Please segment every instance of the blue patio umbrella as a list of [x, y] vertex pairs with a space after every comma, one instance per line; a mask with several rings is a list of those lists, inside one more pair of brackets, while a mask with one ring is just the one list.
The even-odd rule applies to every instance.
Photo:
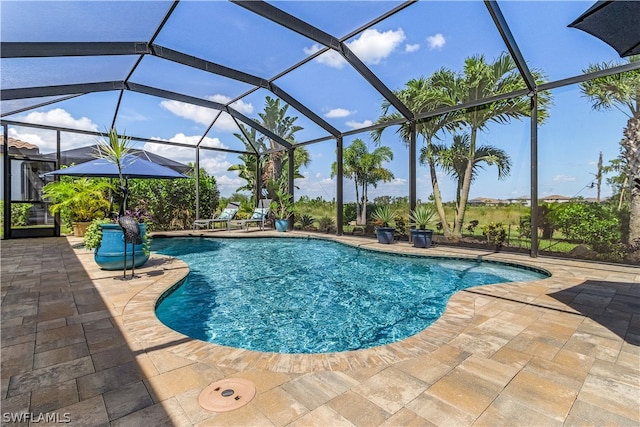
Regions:
[[[133, 155], [128, 155], [123, 158], [122, 163], [122, 175], [124, 179], [139, 178], [152, 178], [161, 179], [188, 178], [185, 175], [167, 167], [148, 161]], [[46, 176], [54, 176], [58, 175], [86, 177], [96, 177], [119, 178], [117, 165], [108, 159], [100, 158], [76, 165], [43, 174]]]
[[[126, 186], [120, 189], [124, 192], [123, 201], [120, 214], [122, 215], [126, 209], [126, 203], [128, 195], [128, 179], [164, 179], [187, 178], [185, 175], [167, 167], [148, 161], [134, 155], [127, 155], [121, 160], [122, 176], [125, 180]], [[116, 178], [120, 177], [117, 165], [108, 159], [102, 158], [96, 158], [96, 159], [83, 163], [43, 174], [44, 177], [59, 176], [93, 177]]]

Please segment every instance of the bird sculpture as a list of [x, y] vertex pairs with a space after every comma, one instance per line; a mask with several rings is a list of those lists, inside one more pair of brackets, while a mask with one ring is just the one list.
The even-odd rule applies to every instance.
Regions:
[[140, 227], [138, 221], [130, 216], [123, 215], [118, 218], [118, 223], [123, 231], [125, 248], [124, 249], [124, 268], [123, 277], [126, 281], [127, 259], [127, 244], [132, 243], [132, 270], [131, 279], [134, 279], [135, 261], [135, 245], [142, 243]]

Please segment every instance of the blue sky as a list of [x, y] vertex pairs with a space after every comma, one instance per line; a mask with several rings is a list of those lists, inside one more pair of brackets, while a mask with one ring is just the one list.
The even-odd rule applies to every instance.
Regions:
[[[346, 41], [350, 48], [391, 90], [400, 90], [409, 79], [429, 75], [441, 67], [460, 70], [466, 57], [483, 53], [489, 62], [506, 50], [481, 0], [420, 2]], [[320, 49], [314, 41], [289, 31], [229, 2], [183, 1], [156, 40], [157, 44], [268, 79]], [[554, 102], [547, 122], [539, 128], [539, 196], [554, 195], [595, 197], [595, 190], [588, 186], [594, 179], [599, 152], [603, 152], [605, 163], [616, 157], [627, 117], [620, 111], [594, 112], [576, 85], [553, 91]], [[2, 1], [2, 38], [6, 41], [147, 41], [171, 2], [22, 2]], [[498, 2], [529, 67], [543, 72], [550, 81], [574, 76], [591, 63], [622, 62], [613, 49], [596, 38], [566, 25], [591, 6], [592, 1], [512, 1]], [[276, 84], [339, 130], [347, 131], [371, 124], [380, 116], [382, 97], [337, 54], [329, 52], [276, 80]], [[117, 130], [126, 134], [196, 145], [215, 116], [217, 111], [126, 91], [116, 123]], [[134, 64], [137, 57], [2, 59], [2, 88], [122, 80]], [[529, 120], [524, 120], [505, 125], [492, 125], [479, 136], [479, 143], [497, 146], [512, 156], [512, 173], [505, 181], [498, 181], [496, 167], [489, 167], [479, 175], [472, 188], [471, 197], [511, 198], [530, 194], [529, 143]], [[146, 55], [130, 81], [224, 103], [248, 91], [250, 86], [195, 69], [190, 69]], [[272, 4], [305, 20], [339, 39], [399, 3], [378, 1], [334, 1], [324, 2], [291, 1]], [[110, 126], [119, 92], [105, 92], [85, 95], [5, 118], [100, 131]], [[312, 159], [296, 194], [330, 199], [336, 196], [335, 179], [330, 179], [330, 167], [335, 158], [335, 141], [306, 146]], [[395, 181], [370, 189], [370, 199], [378, 195], [408, 196], [408, 154], [392, 127], [383, 132], [383, 144], [394, 149], [394, 160], [386, 166], [395, 174]], [[229, 196], [243, 182], [226, 168], [238, 162], [237, 155], [202, 150], [201, 165], [217, 178], [222, 195]], [[238, 130], [230, 117], [223, 113], [207, 135], [203, 146], [242, 149], [242, 145], [232, 134]], [[9, 135], [39, 145], [44, 153], [55, 150], [54, 132], [11, 126]], [[263, 110], [267, 90], [257, 90], [234, 104], [234, 108], [253, 119]], [[146, 143], [146, 149], [182, 162], [195, 161], [194, 149]], [[299, 142], [327, 136], [325, 131], [293, 109], [288, 110], [305, 129], [297, 134]], [[431, 192], [426, 167], [418, 166], [418, 197], [425, 200]], [[92, 137], [63, 134], [63, 150], [96, 142]], [[453, 200], [455, 184], [445, 176], [440, 176], [445, 200]], [[353, 200], [353, 184], [345, 180], [345, 199]], [[345, 146], [357, 137], [370, 142], [368, 133], [345, 138]], [[610, 188], [603, 186], [603, 195], [610, 195]]]

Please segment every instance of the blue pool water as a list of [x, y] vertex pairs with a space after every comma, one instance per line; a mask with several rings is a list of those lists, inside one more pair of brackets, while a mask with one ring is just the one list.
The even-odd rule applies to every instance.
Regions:
[[157, 317], [167, 326], [193, 338], [228, 346], [259, 351], [290, 353], [319, 353], [361, 349], [391, 343], [413, 335], [430, 325], [442, 315], [449, 297], [455, 292], [472, 286], [513, 281], [527, 281], [548, 277], [546, 273], [503, 264], [456, 259], [413, 257], [378, 253], [318, 239], [275, 238], [222, 239], [206, 238], [155, 238], [151, 250], [183, 259], [190, 267], [190, 273], [183, 284], [165, 295], [156, 308]]

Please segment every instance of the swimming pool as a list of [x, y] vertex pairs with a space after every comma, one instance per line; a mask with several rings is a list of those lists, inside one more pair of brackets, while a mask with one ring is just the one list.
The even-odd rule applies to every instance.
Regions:
[[190, 273], [182, 283], [166, 292], [160, 299], [156, 309], [157, 317], [167, 326], [190, 337], [222, 345], [258, 351], [289, 353], [325, 353], [368, 348], [397, 341], [415, 334], [430, 325], [442, 315], [449, 297], [455, 292], [472, 286], [513, 281], [528, 281], [549, 277], [544, 271], [485, 261], [395, 255], [360, 249], [336, 242], [317, 239], [287, 238], [155, 238], [151, 250], [182, 259], [190, 266]]

